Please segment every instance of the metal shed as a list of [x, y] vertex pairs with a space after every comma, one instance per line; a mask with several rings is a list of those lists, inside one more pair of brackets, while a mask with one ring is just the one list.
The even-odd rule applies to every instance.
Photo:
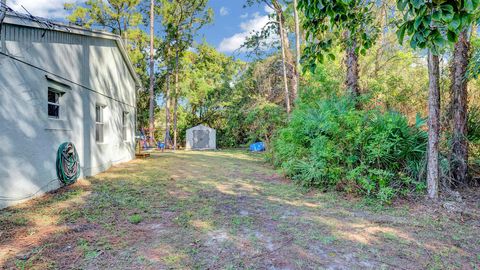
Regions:
[[198, 125], [187, 130], [186, 135], [186, 150], [216, 150], [216, 130], [206, 126], [202, 125]]

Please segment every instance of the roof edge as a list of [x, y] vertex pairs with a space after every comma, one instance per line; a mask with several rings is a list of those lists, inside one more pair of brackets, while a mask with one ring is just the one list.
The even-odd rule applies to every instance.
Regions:
[[112, 33], [89, 29], [74, 25], [67, 24], [61, 23], [55, 23], [55, 27], [53, 29], [48, 27], [40, 22], [30, 19], [23, 18], [19, 16], [14, 13], [7, 12], [5, 17], [3, 21], [4, 24], [9, 24], [29, 27], [43, 29], [68, 33], [92, 37], [107, 39], [115, 41], [116, 44], [119, 49], [123, 59], [126, 63], [129, 70], [136, 83], [139, 88], [143, 89], [141, 81], [137, 74], [120, 36]]
[[[11, 24], [30, 27], [63, 32], [74, 34], [82, 35], [86, 36], [99, 37], [107, 39], [112, 39], [121, 38], [117, 35], [112, 33], [96, 30], [86, 28], [71, 24], [67, 24], [59, 22], [54, 22], [53, 29], [48, 27], [40, 21], [35, 20], [27, 18], [28, 17], [23, 18], [16, 14], [7, 11], [3, 23], [7, 24]], [[47, 21], [49, 20], [43, 19]]]

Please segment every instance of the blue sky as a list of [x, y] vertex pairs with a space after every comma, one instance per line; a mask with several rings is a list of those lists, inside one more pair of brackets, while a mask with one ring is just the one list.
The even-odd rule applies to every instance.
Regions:
[[207, 26], [201, 32], [209, 43], [213, 45], [222, 52], [232, 54], [234, 50], [239, 48], [245, 37], [255, 30], [260, 30], [268, 21], [268, 10], [262, 5], [258, 5], [251, 7], [243, 8], [245, 1], [239, 0], [210, 0], [210, 5], [215, 12], [215, 19], [212, 25]]
[[[269, 10], [263, 5], [258, 5], [251, 7], [243, 8], [246, 1], [240, 0], [210, 0], [209, 5], [214, 11], [215, 15], [214, 22], [210, 25], [205, 26], [200, 32], [197, 41], [199, 42], [204, 39], [210, 44], [228, 55], [235, 55], [245, 60], [245, 55], [236, 51], [246, 38], [252, 31], [261, 29], [268, 21], [268, 16]], [[80, 3], [83, 0], [7, 0], [7, 4], [20, 12], [24, 12], [22, 5], [31, 13], [38, 16], [60, 20], [64, 18], [67, 14], [63, 7], [64, 3], [75, 1]]]

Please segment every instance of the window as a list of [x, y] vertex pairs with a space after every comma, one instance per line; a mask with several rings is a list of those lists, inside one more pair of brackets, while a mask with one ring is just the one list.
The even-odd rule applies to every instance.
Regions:
[[104, 131], [103, 112], [103, 107], [99, 105], [96, 105], [95, 110], [95, 136], [96, 142], [103, 143], [104, 141]]
[[124, 112], [126, 111], [122, 112], [122, 137], [123, 141], [127, 141], [128, 139], [128, 112]]
[[59, 119], [60, 117], [60, 98], [61, 94], [59, 92], [53, 91], [53, 90], [49, 88], [48, 91], [48, 117], [51, 118]]

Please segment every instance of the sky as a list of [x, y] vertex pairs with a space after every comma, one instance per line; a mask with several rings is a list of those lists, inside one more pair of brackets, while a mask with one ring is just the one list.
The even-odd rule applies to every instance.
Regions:
[[[238, 50], [245, 39], [252, 31], [259, 30], [268, 23], [269, 19], [268, 14], [272, 12], [265, 6], [260, 4], [252, 7], [243, 8], [245, 0], [210, 0], [209, 5], [214, 11], [215, 16], [213, 23], [204, 27], [199, 33], [197, 38], [197, 42], [204, 40], [211, 45], [215, 47], [220, 51], [229, 55], [233, 55], [241, 59], [246, 60], [246, 56], [244, 52]], [[25, 12], [24, 7], [32, 14], [36, 16], [58, 20], [63, 20], [68, 14], [63, 7], [66, 2], [70, 3], [75, 2], [81, 3], [83, 0], [7, 0], [8, 5], [17, 11], [21, 12]]]

